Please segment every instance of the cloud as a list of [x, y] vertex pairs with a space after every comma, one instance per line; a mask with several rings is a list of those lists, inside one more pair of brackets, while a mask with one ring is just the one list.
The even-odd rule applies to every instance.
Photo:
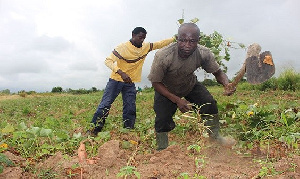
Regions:
[[[217, 31], [231, 40], [249, 45], [254, 42], [259, 43], [263, 49], [271, 51], [274, 59], [277, 74], [285, 67], [291, 66], [300, 71], [299, 49], [300, 43], [298, 30], [300, 26], [300, 13], [298, 9], [300, 1], [294, 0], [247, 0], [243, 1], [235, 0], [220, 1], [190, 0], [183, 1], [179, 0], [152, 1], [148, 2], [136, 0], [119, 0], [103, 1], [89, 0], [85, 1], [33, 0], [26, 1], [25, 0], [0, 1], [0, 90], [8, 88], [12, 91], [24, 90], [50, 91], [53, 86], [60, 86], [67, 88], [90, 88], [94, 86], [100, 89], [104, 89], [111, 72], [104, 64], [105, 59], [117, 45], [130, 39], [132, 29], [137, 26], [144, 26], [148, 32], [146, 41], [153, 42], [168, 38], [177, 33], [177, 20], [184, 16], [186, 21], [196, 17], [201, 20], [197, 23], [202, 31], [207, 34]], [[231, 59], [228, 63], [228, 74], [231, 78], [238, 71], [245, 59], [245, 50], [231, 50]], [[143, 67], [142, 82], [136, 86], [151, 86], [147, 78], [155, 52], [150, 52]], [[199, 78], [203, 76], [200, 71]]]

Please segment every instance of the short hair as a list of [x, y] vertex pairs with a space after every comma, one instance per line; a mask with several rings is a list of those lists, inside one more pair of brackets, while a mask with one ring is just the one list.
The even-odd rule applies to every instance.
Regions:
[[138, 27], [134, 28], [135, 29], [131, 32], [134, 34], [139, 34], [141, 32], [145, 34], [147, 34], [147, 31], [142, 27]]
[[196, 29], [197, 36], [198, 34], [200, 37], [200, 28], [194, 23], [185, 23], [181, 24], [181, 25], [178, 30], [178, 35], [182, 29], [183, 28], [188, 27], [192, 27]]

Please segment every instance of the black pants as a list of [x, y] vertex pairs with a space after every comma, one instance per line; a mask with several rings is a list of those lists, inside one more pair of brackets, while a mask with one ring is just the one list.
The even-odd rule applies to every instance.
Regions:
[[[173, 116], [175, 113], [177, 109], [177, 105], [171, 101], [167, 98], [163, 96], [159, 93], [155, 91], [154, 104], [154, 110], [156, 114], [155, 123], [155, 131], [158, 132], [168, 132], [174, 129], [175, 127], [175, 123], [173, 120]], [[218, 113], [217, 102], [206, 88], [206, 87], [199, 82], [197, 82], [194, 87], [192, 91], [186, 96], [184, 98], [190, 102], [195, 104], [199, 106], [203, 105], [200, 109], [200, 113], [203, 114], [210, 114], [215, 115]], [[218, 128], [219, 128], [219, 120], [217, 119], [218, 120], [213, 120], [214, 125]], [[205, 105], [202, 104], [207, 104]]]

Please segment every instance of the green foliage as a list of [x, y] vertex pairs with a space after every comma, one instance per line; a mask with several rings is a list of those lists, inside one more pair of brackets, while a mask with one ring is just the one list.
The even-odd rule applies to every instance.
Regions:
[[56, 86], [58, 87], [53, 87], [51, 91], [53, 93], [59, 93], [63, 92], [63, 91], [62, 87]]
[[[66, 155], [74, 156], [80, 142], [86, 138], [83, 134], [90, 126], [90, 121], [104, 91], [78, 95], [44, 93], [32, 98], [24, 98], [5, 100], [0, 100], [0, 142], [9, 145], [0, 152], [13, 148], [27, 159], [43, 159], [59, 151]], [[263, 147], [269, 146], [270, 149], [278, 144], [287, 146], [287, 152], [299, 154], [300, 124], [299, 101], [300, 95], [299, 91], [268, 90], [264, 91], [254, 89], [256, 88], [243, 90], [239, 88], [235, 94], [229, 97], [222, 96], [223, 88], [219, 86], [209, 86], [208, 89], [217, 101], [222, 124], [221, 131], [224, 135], [229, 135], [237, 139], [239, 150], [251, 149], [257, 143]], [[138, 146], [138, 154], [152, 153], [156, 148], [154, 127], [155, 115], [153, 108], [153, 101], [154, 93], [153, 88], [146, 88], [137, 97], [137, 122], [134, 130], [123, 130], [122, 125], [122, 95], [118, 96], [113, 104], [104, 129], [96, 138], [89, 138], [95, 143], [86, 146], [87, 153], [92, 156], [97, 155], [97, 150], [105, 141], [114, 140], [126, 141], [124, 145], [126, 151], [131, 151], [134, 147]], [[196, 109], [194, 112], [184, 114], [177, 112], [175, 116], [176, 128], [169, 133], [173, 140], [182, 146], [188, 146], [189, 152], [193, 154], [195, 164], [198, 168], [205, 167], [205, 157], [200, 155], [201, 150], [205, 147], [202, 142], [207, 130]], [[44, 177], [55, 176], [55, 172], [46, 170], [36, 174]], [[128, 168], [121, 171], [123, 178], [126, 175], [136, 177], [132, 169]], [[27, 164], [23, 169], [27, 171], [34, 170], [34, 166]], [[199, 175], [190, 174], [186, 176], [192, 178], [203, 177]], [[135, 140], [138, 145], [131, 142]]]
[[11, 93], [9, 89], [4, 89], [6, 90], [1, 90], [0, 93], [1, 94], [9, 95]]
[[283, 172], [276, 171], [272, 163], [268, 161], [264, 160], [255, 160], [253, 161], [258, 162], [261, 166], [261, 168], [258, 175], [259, 178], [266, 177], [268, 177], [280, 174], [281, 173]]
[[14, 163], [4, 155], [5, 154], [0, 153], [0, 175], [2, 173], [5, 166], [14, 166]]
[[[224, 38], [222, 34], [216, 31], [215, 31], [211, 34], [205, 34], [204, 32], [200, 32], [200, 37], [199, 44], [209, 48], [214, 55], [217, 62], [223, 69], [226, 73], [228, 68], [227, 67], [224, 62], [224, 60], [229, 62], [230, 58], [230, 54], [229, 52], [231, 48], [236, 49], [244, 49], [246, 48], [244, 44], [230, 41]], [[189, 21], [192, 23], [196, 23], [200, 20], [197, 18], [195, 18]], [[184, 16], [183, 18], [178, 20], [178, 23], [181, 24], [185, 23]]]
[[296, 73], [293, 69], [288, 69], [281, 73], [277, 80], [278, 82], [278, 89], [283, 90], [289, 90], [293, 91], [300, 90], [300, 73]]
[[263, 91], [272, 90], [276, 90], [295, 91], [300, 90], [300, 73], [297, 73], [293, 70], [295, 69], [286, 69], [283, 73], [282, 72], [278, 78], [274, 77], [271, 78], [263, 83], [257, 85], [253, 85], [246, 82], [244, 83], [240, 83], [238, 86], [239, 89], [248, 90], [258, 90]]
[[47, 179], [53, 179], [58, 177], [58, 174], [54, 171], [51, 169], [44, 169], [40, 171], [39, 171], [37, 175], [38, 178]]
[[140, 177], [140, 173], [138, 172], [137, 171], [136, 167], [130, 166], [126, 166], [122, 168], [121, 167], [120, 171], [117, 175], [117, 177], [125, 177], [125, 178], [129, 176], [135, 176], [139, 179]]
[[201, 175], [196, 174], [195, 173], [193, 177], [189, 177], [191, 176], [187, 173], [181, 173], [179, 177], [176, 178], [181, 179], [206, 179], [206, 177]]
[[214, 79], [213, 80], [211, 79], [204, 79], [202, 82], [203, 85], [206, 86], [216, 86], [220, 84]]

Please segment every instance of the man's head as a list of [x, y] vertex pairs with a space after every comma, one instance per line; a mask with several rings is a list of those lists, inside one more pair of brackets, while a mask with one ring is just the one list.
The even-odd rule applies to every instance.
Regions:
[[136, 27], [132, 32], [132, 36], [131, 40], [130, 40], [133, 45], [139, 48], [140, 47], [141, 47], [143, 42], [146, 37], [147, 31], [142, 27]]
[[183, 58], [188, 58], [195, 50], [199, 41], [200, 37], [200, 30], [198, 26], [196, 24], [192, 23], [185, 23], [181, 25], [178, 30], [177, 42], [178, 46], [178, 55]]

